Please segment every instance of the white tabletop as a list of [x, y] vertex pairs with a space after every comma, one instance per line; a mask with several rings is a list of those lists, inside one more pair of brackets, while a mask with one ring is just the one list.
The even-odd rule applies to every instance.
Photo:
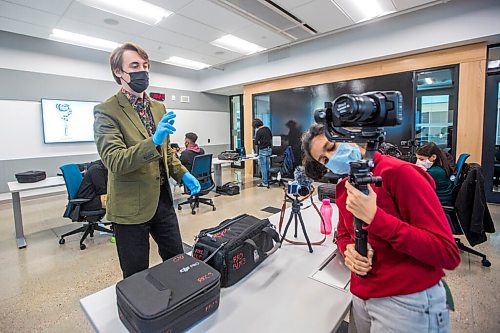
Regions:
[[57, 186], [65, 185], [64, 177], [60, 176], [56, 176], [54, 177], [48, 177], [44, 180], [32, 183], [20, 183], [16, 181], [12, 182], [8, 182], [9, 192], [19, 192], [29, 190], [39, 189]]
[[[331, 234], [323, 245], [313, 247], [314, 251], [311, 255], [306, 247], [286, 244], [250, 274], [234, 286], [222, 289], [219, 309], [215, 313], [191, 328], [190, 332], [330, 332], [339, 325], [346, 314], [351, 302], [351, 295], [346, 289], [332, 287], [309, 277], [313, 274], [336, 248], [332, 241]], [[112, 286], [80, 300], [81, 306], [97, 332], [128, 332], [120, 321], [117, 311], [115, 286]], [[322, 238], [319, 232], [319, 219], [312, 207], [301, 211], [311, 242]], [[286, 238], [293, 238], [293, 221]], [[275, 225], [278, 221], [279, 214], [275, 214], [270, 219]], [[304, 239], [299, 225], [298, 239]], [[288, 214], [285, 215], [285, 224], [288, 219]], [[338, 221], [335, 214], [334, 222]]]

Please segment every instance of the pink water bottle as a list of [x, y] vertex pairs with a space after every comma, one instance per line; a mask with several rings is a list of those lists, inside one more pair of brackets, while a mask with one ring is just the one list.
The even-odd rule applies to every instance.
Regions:
[[324, 222], [320, 220], [320, 232], [323, 234], [331, 234], [332, 230], [332, 225], [331, 218], [332, 220], [333, 209], [330, 203], [330, 199], [323, 199], [322, 202], [321, 209], [320, 207], [320, 212], [323, 218]]

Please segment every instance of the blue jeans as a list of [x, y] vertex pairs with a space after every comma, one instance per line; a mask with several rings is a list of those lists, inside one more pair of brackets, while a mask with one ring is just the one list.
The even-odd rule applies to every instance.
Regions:
[[269, 183], [268, 177], [269, 179], [270, 158], [269, 158], [272, 154], [272, 148], [271, 147], [267, 148], [259, 149], [259, 164], [262, 180], [262, 184], [268, 187]]
[[365, 333], [392, 332], [416, 333], [429, 332], [436, 333], [449, 332], [449, 313], [446, 302], [446, 293], [441, 280], [439, 283], [423, 291], [407, 295], [395, 296], [369, 299], [365, 301], [353, 295], [353, 301], [351, 311], [351, 318], [349, 328], [349, 332]]

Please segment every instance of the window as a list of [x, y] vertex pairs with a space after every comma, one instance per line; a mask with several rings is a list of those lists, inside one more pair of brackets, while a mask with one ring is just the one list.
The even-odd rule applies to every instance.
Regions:
[[453, 136], [455, 123], [455, 113], [457, 102], [455, 68], [444, 68], [446, 69], [427, 70], [416, 73], [416, 102], [415, 137], [420, 143], [433, 142], [444, 149], [448, 149], [454, 151], [454, 140]]
[[231, 120], [231, 149], [241, 148], [244, 144], [243, 143], [244, 138], [243, 135], [243, 110], [242, 95], [236, 95], [230, 97], [230, 112], [231, 112], [230, 116]]

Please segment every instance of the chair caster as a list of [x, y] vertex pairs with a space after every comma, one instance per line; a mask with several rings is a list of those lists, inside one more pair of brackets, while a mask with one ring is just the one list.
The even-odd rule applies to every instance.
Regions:
[[63, 245], [64, 243], [65, 245], [65, 240], [66, 239], [62, 238], [59, 240], [59, 244]]
[[192, 210], [191, 214], [192, 212], [192, 215], [194, 215], [196, 214], [196, 211]]
[[86, 249], [86, 245], [84, 244], [80, 244], [80, 250], [85, 250]]
[[178, 205], [178, 210], [182, 210], [182, 206], [180, 205]]
[[211, 209], [214, 211], [216, 211], [216, 207], [215, 206]]
[[489, 260], [485, 259], [484, 259], [480, 262], [483, 264], [481, 265], [485, 267], [489, 267], [491, 266], [491, 262]]

